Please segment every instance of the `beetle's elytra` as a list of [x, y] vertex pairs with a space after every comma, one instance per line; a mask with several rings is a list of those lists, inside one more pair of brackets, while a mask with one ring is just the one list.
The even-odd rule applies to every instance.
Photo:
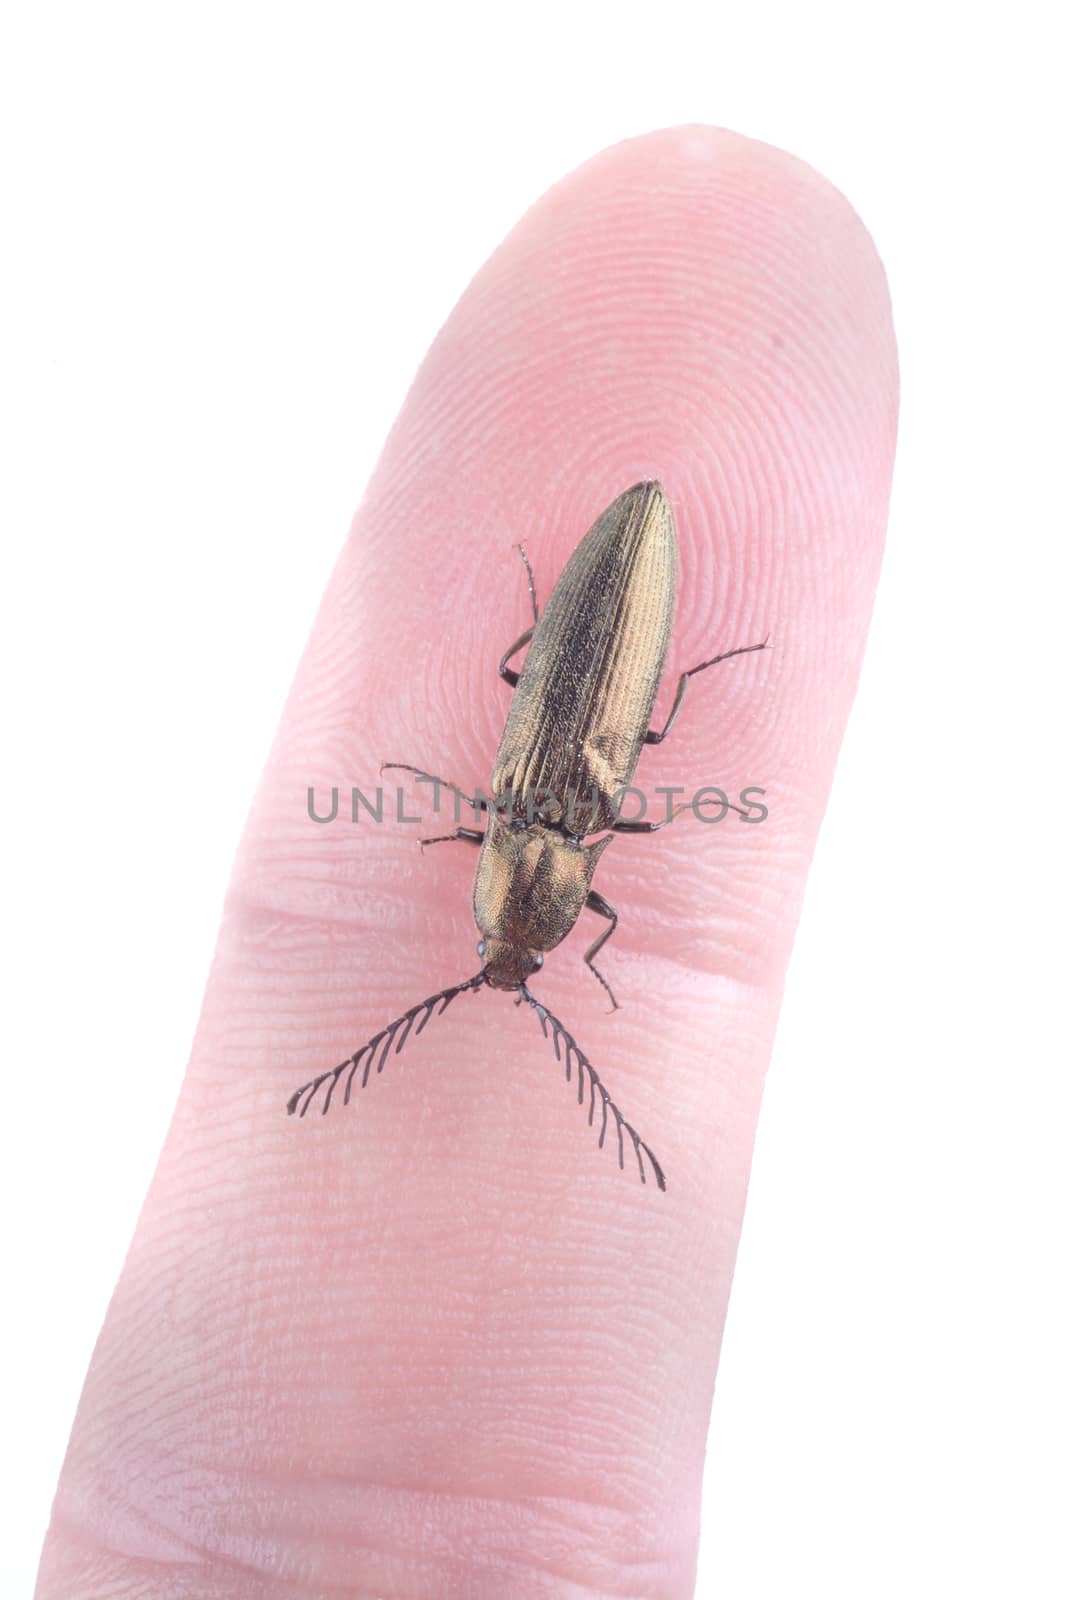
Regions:
[[[357, 1079], [365, 1087], [373, 1069], [380, 1073], [388, 1057], [461, 994], [487, 987], [513, 991], [534, 1009], [570, 1079], [576, 1071], [579, 1104], [587, 1103], [590, 1126], [598, 1119], [601, 1148], [612, 1117], [620, 1167], [629, 1141], [644, 1183], [648, 1163], [661, 1190], [666, 1187], [661, 1163], [619, 1111], [590, 1062], [561, 1023], [531, 994], [526, 982], [587, 909], [608, 921], [583, 958], [615, 1004], [614, 994], [593, 961], [617, 925], [617, 912], [591, 884], [600, 859], [616, 834], [652, 833], [668, 822], [620, 819], [618, 798], [630, 786], [643, 745], [663, 741], [678, 715], [690, 677], [719, 661], [765, 648], [767, 641], [725, 651], [682, 674], [663, 730], [649, 729], [673, 622], [677, 583], [677, 543], [670, 503], [658, 482], [642, 482], [618, 496], [577, 545], [540, 616], [532, 574], [527, 563], [533, 622], [502, 657], [498, 672], [515, 689], [488, 791], [468, 796], [454, 785], [406, 763], [384, 763], [454, 792], [486, 819], [484, 827], [463, 827], [422, 844], [461, 840], [481, 847], [473, 897], [481, 969], [472, 977], [419, 1003], [373, 1036], [357, 1053], [296, 1091], [289, 1099], [288, 1112], [305, 1114], [322, 1086], [325, 1113], [343, 1076], [345, 1104]], [[510, 660], [528, 643], [529, 649], [520, 673], [509, 667]]]

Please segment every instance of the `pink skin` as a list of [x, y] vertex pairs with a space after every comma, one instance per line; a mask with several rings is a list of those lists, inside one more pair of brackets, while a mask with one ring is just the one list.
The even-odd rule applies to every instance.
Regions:
[[[550, 191], [506, 240], [458, 304], [415, 380], [333, 575], [240, 849], [191, 1063], [169, 1135], [86, 1381], [42, 1559], [38, 1597], [385, 1597], [389, 1600], [621, 1596], [671, 1600], [692, 1593], [706, 1429], [763, 1081], [804, 882], [861, 660], [886, 520], [896, 416], [896, 358], [885, 277], [868, 235], [839, 193], [796, 159], [730, 134], [685, 127], [612, 148]], [[531, 1012], [486, 989], [462, 997], [346, 1108], [300, 1122], [285, 1116], [286, 1095], [423, 996], [478, 970], [469, 900], [476, 852], [457, 842], [419, 853], [416, 837], [442, 827], [310, 825], [305, 786], [375, 785], [381, 760], [412, 761], [468, 787], [486, 783], [508, 698], [494, 663], [527, 621], [521, 568], [511, 543], [525, 538], [545, 594], [583, 530], [620, 490], [647, 476], [664, 481], [680, 531], [680, 606], [656, 723], [666, 716], [677, 671], [769, 632], [772, 647], [696, 678], [670, 740], [642, 756], [642, 784], [766, 785], [770, 820], [705, 826], [690, 815], [651, 838], [616, 838], [600, 864], [596, 885], [620, 911], [619, 931], [599, 958], [623, 1005], [614, 1016], [580, 956], [604, 924], [588, 914], [531, 985], [570, 1027], [668, 1173], [666, 1195], [618, 1168], [590, 1130]], [[428, 810], [427, 791], [407, 779], [408, 809]]]

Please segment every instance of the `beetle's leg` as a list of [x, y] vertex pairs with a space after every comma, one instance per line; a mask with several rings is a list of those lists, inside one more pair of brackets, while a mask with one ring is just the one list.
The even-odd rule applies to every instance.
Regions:
[[532, 626], [523, 632], [507, 651], [500, 661], [498, 670], [500, 675], [511, 687], [515, 687], [519, 680], [519, 673], [509, 667], [508, 663], [512, 657], [530, 641], [534, 630]]
[[539, 613], [534, 576], [524, 545], [520, 542], [517, 547], [526, 571], [534, 625], [539, 621]]
[[[693, 809], [693, 802], [687, 802], [673, 810], [671, 816], [655, 821], [618, 819], [611, 822], [613, 833], [647, 834], [656, 832], [673, 821], [684, 811]], [[745, 809], [726, 801], [727, 808], [748, 819], [749, 814]], [[716, 817], [715, 821], [722, 820]]]
[[403, 770], [412, 773], [416, 776], [448, 789], [469, 805], [476, 811], [488, 811], [487, 799], [478, 796], [470, 797], [456, 785], [416, 767], [405, 763], [385, 762], [379, 768], [379, 775], [386, 770]]
[[591, 971], [607, 992], [613, 1010], [619, 1007], [610, 985], [594, 963], [594, 958], [616, 930], [618, 919], [618, 915], [616, 911], [598, 891], [590, 890], [585, 901], [585, 908], [609, 920], [610, 925], [594, 942], [586, 952], [583, 958]]
[[646, 733], [644, 743], [657, 744], [665, 739], [676, 719], [683, 703], [688, 683], [691, 677], [707, 668], [738, 655], [761, 650], [766, 647], [768, 640], [764, 639], [761, 643], [733, 649], [708, 660], [680, 675], [673, 704], [663, 729], [659, 732], [650, 730]]
[[498, 673], [512, 688], [518, 684], [519, 674], [508, 666], [508, 662], [519, 650], [529, 643], [539, 618], [539, 612], [534, 575], [524, 545], [520, 543], [517, 547], [525, 569], [533, 617], [533, 625], [524, 631], [504, 655], [499, 664]]
[[437, 842], [464, 841], [480, 845], [484, 841], [485, 835], [484, 830], [460, 827], [454, 832], [448, 835], [419, 840], [420, 848]]

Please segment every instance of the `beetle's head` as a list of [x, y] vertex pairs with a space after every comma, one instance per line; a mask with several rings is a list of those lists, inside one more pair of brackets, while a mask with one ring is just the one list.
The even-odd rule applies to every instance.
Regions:
[[483, 971], [486, 979], [491, 987], [506, 990], [517, 990], [523, 985], [528, 977], [542, 966], [543, 957], [540, 952], [499, 939], [482, 939], [477, 946], [478, 955], [483, 961]]

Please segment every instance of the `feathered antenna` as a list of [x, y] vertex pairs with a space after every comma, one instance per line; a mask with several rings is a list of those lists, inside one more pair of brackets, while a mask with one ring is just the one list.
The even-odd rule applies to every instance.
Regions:
[[[585, 1073], [589, 1080], [589, 1105], [588, 1124], [593, 1126], [598, 1093], [601, 1101], [601, 1126], [598, 1143], [600, 1148], [604, 1147], [609, 1109], [614, 1118], [617, 1131], [619, 1167], [624, 1168], [625, 1134], [630, 1137], [637, 1160], [641, 1182], [647, 1182], [642, 1151], [651, 1166], [659, 1189], [665, 1191], [666, 1186], [664, 1173], [654, 1153], [622, 1115], [588, 1058], [562, 1023], [537, 1000], [523, 983], [520, 988], [520, 997], [531, 1006], [539, 1018], [544, 1036], [548, 1038], [550, 1026], [557, 1060], [565, 1061], [566, 1078], [570, 1083], [572, 1075], [572, 1059], [578, 1070], [578, 1104], [583, 1105]], [[561, 1040], [565, 1051], [565, 1057], [560, 1053]]]
[[341, 1076], [347, 1071], [343, 1103], [348, 1105], [356, 1072], [363, 1063], [361, 1087], [365, 1087], [377, 1057], [376, 1070], [380, 1074], [396, 1039], [394, 1054], [400, 1054], [418, 1017], [422, 1016], [414, 1030], [416, 1035], [421, 1033], [433, 1014], [442, 1015], [459, 993], [477, 991], [486, 980], [485, 972], [481, 971], [470, 979], [432, 995], [397, 1018], [376, 1034], [353, 1055], [333, 1069], [323, 1073], [294, 1092], [287, 1102], [288, 1113], [304, 1116], [322, 1085], [330, 1083], [322, 1105], [322, 1114], [327, 1112]]

